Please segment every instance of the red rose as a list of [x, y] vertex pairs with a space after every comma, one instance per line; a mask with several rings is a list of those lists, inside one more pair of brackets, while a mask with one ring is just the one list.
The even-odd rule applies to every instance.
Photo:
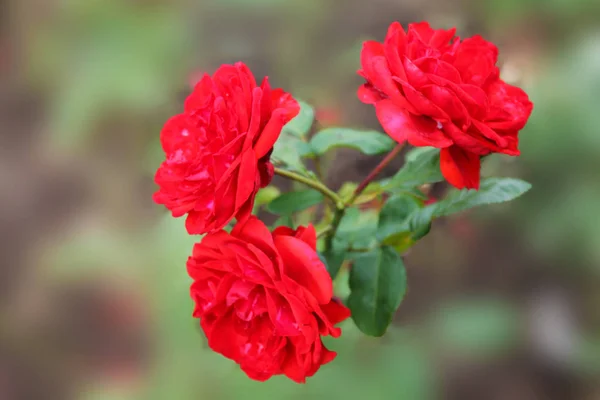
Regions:
[[161, 143], [167, 158], [156, 172], [155, 181], [160, 187], [153, 198], [156, 203], [163, 204], [177, 217], [187, 214], [186, 227], [189, 234], [200, 234], [222, 228], [235, 217], [242, 220], [250, 215], [257, 190], [272, 181], [273, 167], [269, 160], [271, 150], [280, 133], [283, 126], [299, 112], [299, 105], [291, 96], [280, 89], [272, 90], [266, 77], [258, 87], [251, 72], [242, 62], [234, 65], [223, 65], [212, 76], [204, 75], [185, 102], [184, 112], [173, 117], [166, 123], [161, 133]]
[[213, 350], [237, 362], [245, 373], [252, 379], [263, 381], [274, 375], [284, 374], [296, 382], [303, 382], [317, 371], [320, 366], [332, 360], [336, 354], [324, 347], [320, 336], [338, 337], [342, 332], [334, 325], [347, 318], [351, 312], [332, 297], [332, 281], [316, 252], [316, 235], [313, 226], [301, 227], [296, 230], [281, 226], [272, 232], [254, 216], [242, 222], [238, 222], [230, 234], [222, 230], [208, 234], [195, 247], [187, 263], [188, 272], [194, 281], [191, 287], [191, 295], [195, 302], [194, 317], [201, 318], [201, 325]]
[[496, 46], [478, 36], [462, 40], [454, 38], [455, 30], [433, 30], [426, 21], [409, 25], [407, 34], [396, 21], [390, 27], [383, 43], [372, 41], [365, 41], [361, 55], [362, 70], [357, 72], [368, 81], [358, 89], [358, 96], [362, 102], [375, 105], [378, 118], [385, 131], [398, 142], [408, 141], [412, 146], [433, 146], [441, 149], [441, 170], [445, 178], [457, 188], [478, 188], [480, 179], [480, 157], [495, 152], [518, 156], [518, 133], [525, 125], [533, 107], [524, 91], [506, 83], [499, 78], [499, 70], [496, 65], [498, 53]]

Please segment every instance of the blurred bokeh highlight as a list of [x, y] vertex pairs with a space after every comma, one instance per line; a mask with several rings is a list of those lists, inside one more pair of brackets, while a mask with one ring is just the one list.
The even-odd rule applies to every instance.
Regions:
[[[175, 0], [2, 0], [0, 51], [0, 183], [0, 217], [2, 261], [0, 272], [0, 399], [317, 399], [600, 400], [600, 2], [593, 0]], [[277, 377], [266, 383], [251, 382], [232, 362], [210, 351], [194, 318], [185, 263], [195, 239], [187, 236], [181, 220], [174, 220], [152, 202], [153, 174], [161, 159], [159, 132], [165, 120], [179, 110], [194, 81], [220, 64], [244, 60], [259, 78], [267, 74], [275, 85], [316, 106], [321, 123], [379, 129], [373, 110], [356, 99], [361, 42], [370, 38], [382, 40], [389, 24], [396, 19], [403, 24], [427, 19], [434, 27], [457, 27], [461, 38], [478, 33], [499, 45], [503, 78], [526, 89], [536, 106], [530, 122], [521, 134], [521, 158], [490, 157], [483, 174], [521, 177], [533, 183], [532, 191], [516, 201], [435, 222], [432, 232], [406, 256], [410, 290], [388, 334], [381, 339], [366, 338], [348, 321], [342, 337], [327, 344], [340, 355], [302, 386]], [[327, 179], [332, 186], [363, 177], [374, 161], [350, 152], [338, 158]]]

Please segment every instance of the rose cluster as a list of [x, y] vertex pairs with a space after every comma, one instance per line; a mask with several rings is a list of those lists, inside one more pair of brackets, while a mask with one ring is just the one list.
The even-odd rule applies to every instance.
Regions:
[[[175, 218], [186, 215], [186, 227], [189, 234], [208, 234], [195, 247], [187, 265], [189, 274], [193, 279], [191, 295], [196, 304], [194, 316], [199, 318], [211, 349], [237, 362], [252, 379], [265, 380], [276, 374], [284, 374], [295, 381], [302, 382], [335, 357], [335, 353], [326, 349], [320, 336], [340, 336], [340, 329], [333, 326], [349, 316], [349, 310], [333, 298], [332, 281], [323, 263], [316, 253], [316, 234], [313, 226], [301, 227], [294, 231], [283, 226], [271, 232], [261, 221], [251, 215], [257, 191], [270, 183], [274, 171], [269, 157], [283, 126], [299, 113], [299, 103], [281, 89], [271, 89], [267, 78], [258, 87], [250, 70], [242, 63], [220, 67], [212, 76], [206, 75], [197, 83], [184, 105], [184, 112], [168, 120], [161, 133], [161, 142], [166, 158], [154, 176], [159, 189], [154, 196], [155, 202], [165, 205]], [[235, 218], [237, 222], [230, 234], [222, 229]]]
[[[246, 64], [222, 65], [214, 74], [201, 77], [185, 101], [183, 112], [169, 119], [159, 135], [166, 158], [156, 172], [155, 181], [159, 188], [152, 199], [170, 210], [173, 217], [184, 217], [187, 233], [206, 235], [195, 245], [186, 269], [192, 279], [191, 296], [195, 304], [193, 315], [197, 317], [212, 349], [237, 363], [250, 378], [263, 381], [281, 373], [297, 382], [303, 382], [336, 356], [321, 342], [324, 336], [338, 337], [342, 332], [336, 325], [350, 316], [350, 310], [333, 297], [332, 279], [317, 252], [317, 235], [312, 225], [296, 228], [278, 227], [271, 230], [252, 214], [256, 193], [271, 182], [275, 171], [269, 158], [284, 126], [300, 112], [299, 102], [281, 89], [272, 89], [266, 77], [259, 86]], [[410, 24], [407, 33], [399, 23], [390, 26], [384, 42], [367, 41], [362, 49], [360, 74], [366, 81], [357, 92], [361, 101], [374, 105], [377, 116], [386, 133], [399, 143], [440, 148], [441, 172], [447, 181], [458, 188], [479, 188], [480, 158], [494, 152], [518, 156], [518, 132], [525, 124], [533, 107], [524, 91], [501, 80], [496, 66], [498, 51], [494, 45], [477, 36], [462, 41], [454, 37], [455, 30], [434, 30], [426, 23]], [[230, 231], [223, 229], [234, 220], [235, 224]]]

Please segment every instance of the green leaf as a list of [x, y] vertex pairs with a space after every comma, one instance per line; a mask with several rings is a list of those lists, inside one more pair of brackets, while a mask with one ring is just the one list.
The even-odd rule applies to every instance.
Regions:
[[272, 229], [276, 228], [280, 226], [286, 226], [295, 229], [295, 224], [291, 216], [289, 215], [285, 215], [280, 217], [273, 223], [272, 228]]
[[455, 191], [451, 193], [443, 200], [429, 206], [435, 208], [434, 217], [446, 216], [467, 210], [482, 205], [506, 202], [514, 199], [520, 196], [526, 192], [531, 188], [531, 184], [521, 180], [513, 178], [488, 178], [481, 182], [479, 190], [467, 190]]
[[307, 136], [313, 124], [315, 116], [314, 109], [308, 104], [302, 101], [297, 101], [300, 105], [300, 110], [299, 114], [295, 117], [283, 127], [282, 133], [288, 133], [294, 136], [302, 138]]
[[372, 210], [362, 212], [357, 208], [353, 207], [347, 209], [332, 240], [332, 248], [322, 254], [327, 261], [327, 268], [333, 280], [335, 278], [344, 261], [350, 258], [352, 253], [348, 251], [352, 248], [367, 249], [376, 244], [375, 234], [377, 227], [378, 213]]
[[386, 244], [394, 246], [398, 251], [403, 251], [427, 234], [431, 227], [431, 223], [434, 218], [454, 214], [480, 205], [498, 203], [511, 200], [526, 192], [532, 186], [528, 183], [514, 178], [489, 178], [481, 182], [479, 191], [471, 190], [453, 191], [446, 198], [428, 206], [420, 207], [417, 202], [411, 204], [408, 196], [394, 196], [387, 201], [382, 210], [377, 234], [380, 241]]
[[385, 134], [375, 131], [363, 131], [344, 128], [328, 128], [317, 133], [310, 141], [310, 146], [317, 155], [321, 155], [334, 148], [343, 147], [348, 147], [358, 150], [367, 155], [374, 155], [384, 153], [390, 151], [396, 145], [395, 141]]
[[434, 207], [426, 206], [412, 213], [409, 219], [409, 228], [411, 232], [411, 237], [414, 242], [422, 238], [429, 233], [433, 219]]
[[424, 147], [419, 147], [409, 152], [406, 156], [406, 164], [400, 169], [396, 175], [389, 180], [386, 186], [386, 190], [396, 192], [410, 189], [424, 184], [442, 181], [443, 177], [440, 171], [439, 158], [439, 150], [434, 148]]
[[358, 183], [352, 182], [345, 182], [340, 188], [337, 193], [342, 199], [348, 199], [351, 197], [358, 186]]
[[352, 313], [352, 317], [358, 328], [367, 335], [376, 336], [382, 336], [391, 322], [405, 294], [407, 284], [405, 267], [401, 258], [393, 248], [385, 246], [360, 255], [355, 258], [350, 274], [349, 283], [351, 293], [347, 302]]
[[341, 220], [337, 230], [335, 238], [345, 243], [351, 243], [352, 241], [353, 234], [357, 228], [358, 223], [360, 216], [360, 210], [355, 207], [347, 208]]
[[409, 216], [416, 210], [420, 208], [419, 201], [409, 196], [397, 195], [387, 200], [382, 209], [379, 217], [379, 221], [377, 233], [377, 238], [382, 241], [391, 236], [398, 233], [410, 233]]
[[342, 265], [347, 258], [348, 250], [352, 244], [354, 227], [358, 227], [360, 212], [357, 208], [348, 208], [345, 213], [332, 240], [332, 247], [322, 253], [327, 262], [327, 269], [332, 279], [335, 279]]
[[335, 278], [333, 278], [333, 291], [338, 298], [345, 304], [347, 299], [350, 294], [349, 282], [349, 278], [350, 268], [342, 268], [337, 274]]
[[274, 214], [283, 215], [289, 215], [295, 212], [301, 211], [320, 203], [324, 200], [324, 195], [315, 190], [311, 189], [307, 190], [285, 193], [276, 198], [267, 205], [266, 210]]
[[[392, 246], [399, 252], [403, 252], [409, 248], [420, 238], [424, 236], [423, 231], [429, 229], [431, 217], [425, 226], [414, 222], [412, 216], [420, 214], [417, 213], [422, 206], [422, 202], [409, 195], [395, 195], [386, 202], [380, 214], [377, 235], [378, 240], [384, 244]], [[420, 222], [421, 220], [415, 221]]]
[[332, 279], [335, 279], [346, 257], [346, 251], [347, 250], [335, 247], [324, 252], [320, 256], [322, 260], [323, 260], [330, 275]]
[[254, 205], [254, 213], [262, 206], [268, 204], [276, 198], [281, 195], [280, 190], [276, 187], [271, 185], [259, 190], [255, 198]]
[[415, 187], [407, 187], [400, 190], [395, 191], [396, 194], [403, 194], [410, 195], [411, 197], [425, 201], [428, 199], [428, 196], [422, 192], [422, 191]]
[[334, 244], [348, 248], [352, 247], [359, 248], [368, 248], [372, 246], [376, 243], [375, 234], [377, 230], [378, 216], [377, 211], [373, 210], [360, 211], [359, 209], [353, 207], [346, 210], [345, 214], [341, 221], [334, 239]]
[[282, 131], [273, 148], [271, 159], [274, 164], [283, 166], [292, 171], [295, 171], [307, 175], [308, 171], [302, 160], [303, 157], [310, 157], [313, 155], [310, 146], [300, 138], [288, 132]]

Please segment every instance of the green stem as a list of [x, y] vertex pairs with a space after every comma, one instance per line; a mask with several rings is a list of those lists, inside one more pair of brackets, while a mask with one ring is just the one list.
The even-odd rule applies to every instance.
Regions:
[[274, 170], [275, 174], [279, 175], [303, 184], [316, 190], [320, 192], [324, 195], [332, 200], [338, 210], [344, 208], [344, 203], [340, 196], [326, 186], [322, 183], [318, 181], [301, 175], [294, 172], [289, 171], [281, 169], [276, 167]]
[[338, 208], [335, 213], [334, 217], [331, 224], [331, 230], [329, 231], [325, 240], [325, 249], [329, 251], [332, 247], [334, 237], [347, 208], [352, 206], [356, 200], [368, 185], [401, 151], [404, 147], [406, 143], [400, 143], [379, 163], [359, 185], [350, 199], [345, 203], [343, 208]]
[[330, 226], [332, 228], [328, 232], [325, 241], [325, 251], [332, 249], [333, 242], [333, 238], [334, 238], [340, 223], [345, 213], [346, 207], [336, 209], [333, 219]]
[[317, 238], [319, 238], [328, 233], [332, 230], [331, 224], [323, 229], [317, 232]]
[[318, 178], [322, 181], [324, 181], [325, 180], [322, 172], [321, 159], [321, 157], [320, 156], [316, 156], [314, 160], [314, 166], [315, 172]]
[[275, 168], [275, 174], [279, 175], [303, 184], [320, 192], [332, 200], [336, 207], [335, 213], [330, 226], [319, 232], [318, 237], [325, 235], [325, 251], [331, 250], [333, 243], [333, 239], [347, 208], [352, 206], [359, 196], [365, 189], [381, 172], [401, 151], [404, 147], [405, 143], [397, 145], [369, 174], [359, 185], [350, 199], [346, 202], [338, 195], [321, 182], [290, 171], [284, 170], [279, 168]]
[[353, 195], [347, 203], [348, 205], [352, 205], [356, 200], [359, 196], [366, 188], [383, 170], [402, 150], [406, 144], [406, 142], [404, 142], [396, 145], [396, 146], [369, 174], [359, 185], [356, 189]]

